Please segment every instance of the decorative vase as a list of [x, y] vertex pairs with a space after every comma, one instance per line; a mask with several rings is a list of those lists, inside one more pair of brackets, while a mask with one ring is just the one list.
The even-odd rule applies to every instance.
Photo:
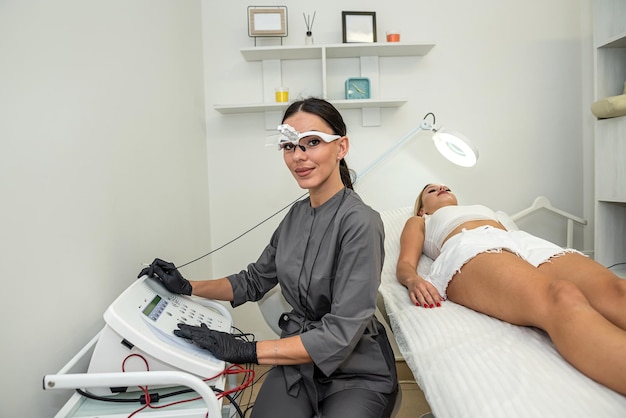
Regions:
[[305, 45], [313, 45], [314, 43], [314, 41], [313, 36], [311, 31], [307, 31], [306, 33], [305, 40]]

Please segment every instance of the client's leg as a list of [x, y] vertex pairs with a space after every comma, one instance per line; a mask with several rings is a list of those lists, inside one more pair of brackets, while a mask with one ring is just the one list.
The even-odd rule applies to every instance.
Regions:
[[459, 273], [455, 274], [448, 287], [447, 294], [450, 300], [475, 310], [514, 324], [534, 326], [546, 331], [563, 357], [587, 376], [622, 394], [626, 394], [626, 355], [626, 332], [615, 326], [592, 307], [583, 294], [573, 283], [562, 280], [554, 280], [536, 268], [511, 253], [504, 251], [500, 253], [482, 253], [465, 264]]
[[579, 287], [593, 308], [599, 312], [609, 320], [626, 331], [626, 280], [619, 278], [612, 272], [590, 258], [574, 253], [569, 253], [564, 255], [555, 257], [548, 262], [542, 264], [537, 268], [553, 278], [571, 281]]

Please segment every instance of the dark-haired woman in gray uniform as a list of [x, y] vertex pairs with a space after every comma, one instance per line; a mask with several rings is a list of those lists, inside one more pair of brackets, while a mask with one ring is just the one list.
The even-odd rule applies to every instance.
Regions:
[[339, 111], [326, 101], [311, 97], [291, 104], [285, 113], [278, 143], [287, 166], [301, 188], [308, 189], [309, 197], [294, 204], [274, 233], [268, 245], [257, 260], [239, 273], [215, 280], [189, 281], [183, 278], [173, 264], [158, 259], [140, 273], [159, 277], [166, 287], [175, 292], [228, 301], [235, 307], [249, 301], [257, 301], [279, 283], [283, 294], [293, 309], [280, 317], [281, 338], [250, 343], [207, 328], [182, 325], [176, 333], [211, 351], [216, 357], [229, 362], [275, 365], [267, 375], [253, 408], [252, 417], [290, 418], [319, 416], [343, 418], [388, 417], [393, 407], [397, 391], [397, 378], [393, 353], [384, 329], [375, 317], [376, 299], [384, 257], [384, 230], [379, 214], [365, 204], [353, 190], [351, 176], [344, 158], [350, 148], [345, 125]]

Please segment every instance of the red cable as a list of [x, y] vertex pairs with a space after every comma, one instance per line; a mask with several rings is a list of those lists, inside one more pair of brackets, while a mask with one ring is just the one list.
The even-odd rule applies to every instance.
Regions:
[[[237, 392], [246, 388], [254, 381], [255, 373], [254, 369], [247, 369], [239, 364], [233, 364], [212, 377], [203, 379], [205, 382], [213, 380], [223, 375], [229, 375], [245, 373], [245, 380], [239, 385], [226, 391], [223, 391], [216, 395], [217, 399], [221, 399], [225, 396]], [[140, 408], [131, 413], [127, 418], [131, 418], [136, 414], [147, 408], [156, 409], [160, 409], [183, 403], [195, 401], [201, 399], [201, 397], [197, 397], [189, 399], [177, 401], [162, 405], [158, 405], [152, 406], [148, 386], [138, 386], [140, 390], [144, 393], [146, 404]], [[125, 372], [126, 361], [132, 357], [137, 357], [143, 360], [146, 367], [146, 371], [150, 371], [148, 362], [142, 355], [134, 353], [134, 354], [129, 355], [122, 361], [122, 372]], [[208, 410], [206, 416], [208, 418]]]

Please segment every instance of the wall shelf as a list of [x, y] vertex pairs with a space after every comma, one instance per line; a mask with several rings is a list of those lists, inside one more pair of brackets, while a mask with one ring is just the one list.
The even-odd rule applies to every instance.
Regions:
[[[594, 138], [595, 170], [595, 244], [594, 259], [605, 266], [626, 262], [626, 190], [624, 186], [626, 182], [626, 116], [595, 121]], [[626, 80], [626, 3], [622, 0], [594, 0], [595, 92], [595, 100], [621, 94]], [[620, 276], [626, 278], [626, 268], [622, 264], [613, 270]]]
[[[321, 63], [320, 69], [322, 76], [322, 97], [330, 101], [339, 109], [361, 109], [363, 114], [363, 126], [380, 126], [380, 108], [400, 107], [408, 101], [404, 98], [381, 98], [378, 86], [379, 82], [379, 57], [399, 57], [422, 56], [428, 54], [435, 44], [403, 43], [373, 43], [371, 44], [342, 44], [320, 45], [286, 46], [271, 46], [244, 48], [239, 51], [247, 62], [262, 62], [263, 74], [263, 102], [257, 103], [215, 104], [214, 109], [222, 114], [265, 113], [266, 117], [266, 129], [275, 129], [277, 114], [285, 110], [289, 103], [275, 103], [274, 98], [274, 86], [281, 85], [282, 73], [281, 75], [281, 60], [296, 60], [319, 59]], [[372, 98], [364, 100], [339, 100], [329, 99], [327, 93], [327, 60], [339, 58], [360, 58], [361, 76], [370, 78], [372, 89]]]
[[364, 56], [395, 57], [406, 56], [424, 56], [436, 45], [432, 44], [399, 43], [374, 43], [370, 44], [342, 44], [320, 45], [296, 46], [277, 46], [242, 48], [241, 53], [247, 61], [261, 61], [271, 59], [278, 59], [282, 60], [295, 59], [321, 59], [324, 53], [327, 58], [354, 58]]
[[[329, 100], [337, 109], [342, 109], [384, 108], [399, 107], [406, 103], [408, 99], [368, 99], [364, 100]], [[217, 104], [213, 107], [218, 111], [223, 114], [254, 113], [272, 111], [283, 111], [288, 107], [289, 103], [259, 103], [255, 104], [247, 104], [227, 105]]]
[[602, 44], [597, 46], [597, 48], [626, 48], [626, 33], [623, 33], [623, 34], [615, 36], [611, 39], [604, 41]]

